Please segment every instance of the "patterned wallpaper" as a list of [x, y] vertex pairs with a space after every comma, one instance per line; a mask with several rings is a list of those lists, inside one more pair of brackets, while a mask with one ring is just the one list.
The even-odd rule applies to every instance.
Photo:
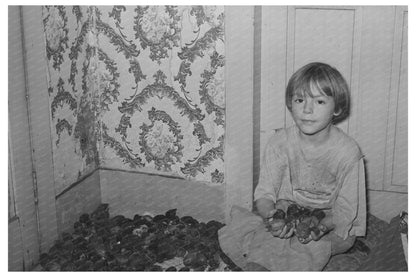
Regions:
[[216, 6], [57, 6], [45, 6], [43, 10], [48, 79], [50, 100], [55, 179], [59, 189], [63, 189], [85, 173], [99, 166], [173, 175], [213, 183], [224, 183], [225, 82], [224, 77], [225, 58], [224, 48], [224, 8]]

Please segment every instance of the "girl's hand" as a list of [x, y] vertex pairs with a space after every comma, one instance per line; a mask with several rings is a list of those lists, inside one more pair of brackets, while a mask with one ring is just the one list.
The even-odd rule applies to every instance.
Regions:
[[281, 230], [277, 231], [271, 231], [272, 235], [281, 239], [287, 239], [293, 236], [295, 228], [293, 225], [290, 229], [286, 224]]
[[273, 209], [269, 211], [266, 215], [266, 219], [272, 218], [275, 213], [276, 213], [277, 209]]
[[270, 220], [276, 212], [276, 209], [272, 209], [274, 210], [270, 210], [267, 214], [267, 218], [264, 219], [264, 222], [267, 230], [268, 229], [270, 231], [273, 236], [278, 237], [282, 239], [284, 238], [285, 239], [292, 237], [294, 233], [294, 228], [295, 230], [294, 223], [289, 229], [288, 225], [286, 225], [282, 228], [279, 228], [279, 230], [274, 230], [270, 229]]
[[317, 229], [316, 227], [307, 238], [298, 238], [299, 240], [302, 244], [306, 244], [313, 240], [316, 241], [320, 240], [321, 238], [335, 228], [335, 225], [327, 226], [321, 223], [317, 225]]
[[292, 204], [296, 203], [295, 202], [288, 200], [284, 199], [281, 199], [277, 200], [277, 201], [275, 205], [275, 209], [280, 209], [286, 212], [288, 207]]

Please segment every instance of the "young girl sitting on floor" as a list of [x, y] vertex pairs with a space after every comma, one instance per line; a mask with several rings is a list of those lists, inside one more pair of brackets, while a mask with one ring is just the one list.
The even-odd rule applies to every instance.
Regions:
[[[296, 71], [290, 79], [286, 89], [286, 105], [293, 118], [295, 125], [287, 128], [279, 129], [269, 140], [265, 148], [259, 181], [254, 194], [256, 214], [235, 205], [231, 211], [231, 222], [219, 231], [219, 239], [222, 250], [243, 270], [300, 271], [322, 270], [332, 255], [345, 252], [353, 245], [356, 236], [364, 236], [366, 227], [366, 202], [363, 156], [356, 142], [333, 124], [346, 118], [349, 112], [350, 94], [347, 83], [337, 69], [323, 63], [310, 63]], [[294, 203], [309, 210], [321, 210], [325, 212], [325, 216], [307, 237], [300, 237], [295, 224], [287, 224], [279, 230], [267, 230], [266, 224], [279, 208], [286, 212], [289, 205]]]

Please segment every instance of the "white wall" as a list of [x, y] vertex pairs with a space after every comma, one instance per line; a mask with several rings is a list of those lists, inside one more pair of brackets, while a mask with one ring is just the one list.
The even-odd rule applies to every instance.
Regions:
[[143, 214], [148, 211], [154, 215], [163, 214], [168, 210], [173, 209], [177, 209], [178, 216], [190, 215], [200, 221], [205, 222], [212, 220], [224, 222], [225, 218], [225, 186], [217, 184], [215, 185], [207, 185], [205, 184], [173, 177], [166, 177], [139, 173], [132, 170], [123, 170], [108, 168], [104, 168], [99, 170], [100, 177], [101, 199], [103, 203], [108, 203], [110, 208], [110, 216], [120, 215], [121, 214], [132, 219], [135, 214]]

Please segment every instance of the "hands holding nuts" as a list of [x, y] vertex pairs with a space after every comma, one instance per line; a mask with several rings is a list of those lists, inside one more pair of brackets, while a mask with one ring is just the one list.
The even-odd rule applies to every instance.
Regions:
[[[313, 240], [317, 241], [334, 228], [334, 227], [329, 220], [325, 220], [327, 214], [321, 209], [314, 209], [312, 210], [294, 203], [287, 205], [276, 205], [277, 208], [271, 210], [264, 221], [267, 229], [274, 236], [283, 239], [287, 239], [295, 235], [301, 243], [306, 244]], [[285, 206], [287, 206], [286, 214], [284, 210]]]
[[286, 239], [291, 237], [294, 233], [295, 229], [293, 224], [291, 224], [285, 220], [286, 216], [284, 211], [280, 209], [277, 209], [270, 211], [270, 217], [266, 219], [265, 220], [265, 224], [267, 229], [271, 232], [273, 236], [278, 237], [282, 239], [284, 238]]

